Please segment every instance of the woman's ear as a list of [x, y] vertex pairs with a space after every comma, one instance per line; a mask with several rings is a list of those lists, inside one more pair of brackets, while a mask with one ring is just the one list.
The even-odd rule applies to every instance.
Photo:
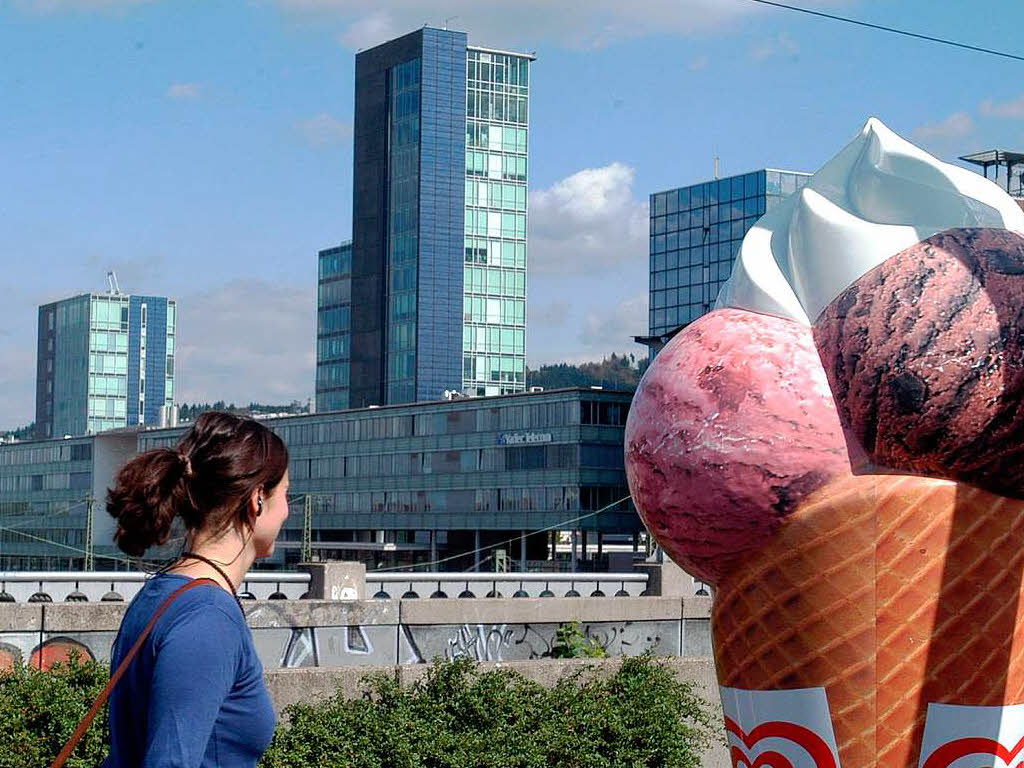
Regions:
[[250, 495], [249, 502], [247, 508], [248, 515], [247, 516], [250, 526], [261, 514], [265, 503], [263, 497], [263, 489], [261, 485], [254, 489]]

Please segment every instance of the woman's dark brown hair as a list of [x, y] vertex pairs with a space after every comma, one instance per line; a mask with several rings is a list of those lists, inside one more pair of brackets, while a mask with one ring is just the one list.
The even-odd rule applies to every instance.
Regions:
[[254, 490], [261, 486], [268, 497], [283, 477], [288, 466], [288, 451], [281, 438], [259, 422], [220, 412], [206, 412], [200, 416], [174, 449], [162, 448], [145, 452], [133, 458], [120, 469], [114, 489], [108, 489], [107, 510], [117, 521], [115, 540], [119, 548], [130, 556], [141, 556], [149, 547], [167, 542], [175, 518], [180, 518], [189, 531], [205, 529], [215, 536], [235, 524], [252, 525], [249, 501]]

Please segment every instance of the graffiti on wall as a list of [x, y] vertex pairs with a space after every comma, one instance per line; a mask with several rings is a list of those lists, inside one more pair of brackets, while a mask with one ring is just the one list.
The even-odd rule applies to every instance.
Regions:
[[[403, 626], [400, 637], [402, 648], [400, 655], [402, 663], [423, 663], [437, 657], [448, 659], [464, 657], [479, 661], [515, 661], [550, 657], [559, 624], [482, 624]], [[581, 628], [586, 636], [593, 639], [612, 656], [639, 654], [649, 650], [658, 655], [679, 655], [678, 622], [626, 622], [585, 623]]]
[[58, 663], [66, 663], [73, 655], [77, 655], [80, 661], [96, 660], [96, 656], [89, 647], [76, 639], [59, 635], [38, 643], [38, 634], [34, 633], [18, 636], [13, 633], [4, 633], [4, 640], [0, 640], [0, 671], [9, 671], [26, 663], [30, 666], [41, 669], [48, 670]]
[[[438, 657], [443, 659], [468, 658], [479, 661], [515, 661], [550, 657], [559, 625], [554, 623], [428, 625], [366, 624], [323, 626], [295, 625], [284, 611], [271, 610], [268, 615], [260, 605], [250, 616], [254, 645], [265, 669], [427, 663]], [[0, 632], [0, 670], [27, 663], [46, 669], [77, 651], [83, 658], [109, 662], [115, 632], [98, 631], [48, 637], [41, 644], [39, 632]], [[582, 625], [581, 629], [613, 656], [638, 654], [648, 650], [657, 655], [680, 655], [680, 620], [635, 622], [597, 622]]]

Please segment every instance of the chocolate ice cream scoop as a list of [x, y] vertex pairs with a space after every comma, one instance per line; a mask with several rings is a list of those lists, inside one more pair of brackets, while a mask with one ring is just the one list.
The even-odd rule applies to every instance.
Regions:
[[963, 481], [1003, 495], [1024, 499], [1024, 298], [1024, 237], [1007, 229], [950, 229], [908, 248], [862, 276], [827, 307], [815, 324], [813, 332], [847, 437], [868, 460], [857, 472], [892, 472], [933, 476]]

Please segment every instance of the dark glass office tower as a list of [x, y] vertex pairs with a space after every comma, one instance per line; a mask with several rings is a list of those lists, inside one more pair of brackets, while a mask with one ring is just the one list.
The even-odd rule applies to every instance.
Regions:
[[649, 336], [635, 338], [650, 347], [653, 356], [680, 329], [709, 311], [713, 307], [722, 284], [728, 279], [743, 237], [760, 217], [787, 196], [802, 188], [811, 174], [765, 169], [700, 183], [650, 195], [650, 233]]
[[464, 32], [424, 28], [356, 55], [353, 223], [351, 279], [351, 344], [349, 402], [351, 407], [402, 403], [440, 398], [445, 390], [464, 390], [479, 395], [524, 390], [526, 177], [528, 69], [533, 56], [469, 47]]

